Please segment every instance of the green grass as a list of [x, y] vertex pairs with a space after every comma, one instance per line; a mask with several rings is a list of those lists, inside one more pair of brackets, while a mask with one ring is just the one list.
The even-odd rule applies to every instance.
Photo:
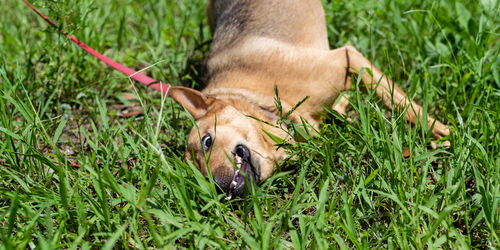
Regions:
[[[350, 43], [366, 55], [431, 114], [449, 125], [451, 147], [433, 150], [428, 147], [431, 139], [424, 127], [407, 125], [399, 111], [386, 110], [372, 95], [352, 89], [352, 123], [334, 113], [322, 127], [320, 135], [287, 147], [295, 157], [282, 165], [277, 173], [243, 201], [221, 202], [211, 183], [205, 180], [192, 164], [183, 162], [186, 135], [192, 124], [178, 105], [106, 67], [50, 28], [20, 1], [0, 0], [0, 35], [0, 249], [52, 248], [157, 248], [168, 247], [207, 248], [403, 248], [498, 248], [500, 244], [500, 63], [500, 13], [498, 0], [450, 1], [334, 1], [325, 5], [331, 48]], [[146, 73], [173, 84], [199, 88], [201, 63], [208, 50], [211, 38], [204, 12], [204, 0], [170, 1], [111, 1], [36, 1], [35, 5], [82, 41], [115, 60], [137, 69], [157, 64]], [[137, 100], [127, 100], [123, 94], [135, 95]], [[144, 113], [128, 117], [123, 111]], [[403, 157], [403, 149], [409, 149], [409, 157]]]

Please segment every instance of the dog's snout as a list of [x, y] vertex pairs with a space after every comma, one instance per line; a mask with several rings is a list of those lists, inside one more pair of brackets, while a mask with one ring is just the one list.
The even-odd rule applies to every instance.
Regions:
[[240, 144], [241, 145], [236, 146], [235, 151], [236, 155], [244, 159], [248, 159], [250, 155], [250, 153], [249, 149], [245, 146]]

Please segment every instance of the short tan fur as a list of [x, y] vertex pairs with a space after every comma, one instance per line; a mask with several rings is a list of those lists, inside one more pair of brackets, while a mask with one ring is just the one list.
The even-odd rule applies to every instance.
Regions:
[[[328, 44], [323, 7], [320, 0], [209, 0], [207, 7], [209, 23], [213, 32], [213, 42], [206, 60], [206, 86], [201, 92], [183, 87], [172, 87], [169, 94], [192, 114], [200, 131], [193, 128], [188, 138], [187, 157], [195, 162], [205, 176], [209, 168], [219, 188], [230, 195], [244, 195], [246, 182], [239, 176], [243, 170], [251, 182], [260, 182], [271, 176], [277, 163], [286, 158], [286, 152], [275, 147], [273, 142], [262, 130], [284, 137], [285, 131], [248, 117], [252, 116], [276, 125], [277, 112], [274, 99], [276, 85], [285, 112], [307, 96], [308, 100], [295, 111], [292, 119], [304, 118], [315, 127], [320, 127], [322, 106], [332, 106], [340, 92], [351, 89], [350, 75], [356, 75], [364, 68], [369, 68], [373, 75], [364, 70], [362, 77], [363, 86], [376, 89], [377, 96], [383, 99], [386, 106], [393, 109], [393, 104], [402, 107], [410, 106], [405, 117], [414, 124], [423, 113], [422, 106], [409, 100], [405, 93], [396, 86], [377, 68], [358, 51], [350, 45], [331, 50]], [[449, 135], [448, 127], [428, 116], [428, 127], [433, 127], [432, 134], [436, 139]], [[343, 113], [348, 102], [345, 98], [333, 109]]]

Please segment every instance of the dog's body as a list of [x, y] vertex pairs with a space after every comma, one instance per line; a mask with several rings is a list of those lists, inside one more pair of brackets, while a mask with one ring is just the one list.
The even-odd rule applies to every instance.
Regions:
[[[329, 50], [323, 8], [320, 0], [208, 0], [208, 12], [209, 22], [214, 35], [211, 49], [206, 60], [207, 74], [207, 87], [201, 92], [181, 87], [173, 87], [170, 91], [170, 95], [190, 112], [196, 120], [199, 131], [195, 128], [191, 131], [188, 141], [188, 157], [196, 162], [203, 174], [208, 175], [210, 169], [215, 181], [228, 195], [243, 195], [245, 181], [241, 173], [244, 172], [253, 182], [259, 182], [269, 177], [273, 172], [275, 164], [286, 157], [286, 152], [274, 148], [274, 143], [262, 130], [281, 136], [285, 136], [285, 131], [248, 116], [252, 116], [275, 125], [278, 117], [275, 101], [275, 86], [277, 87], [283, 108], [285, 113], [307, 96], [310, 97], [293, 113], [292, 120], [297, 120], [300, 116], [304, 118], [313, 126], [317, 128], [322, 120], [320, 114], [323, 106], [331, 106], [341, 92], [351, 88], [350, 74], [357, 75], [363, 67], [371, 69], [373, 76], [365, 71], [362, 76], [362, 81], [369, 88], [376, 87], [376, 94], [384, 99], [384, 103], [392, 109], [392, 103], [401, 106], [412, 105], [407, 114], [407, 119], [414, 123], [422, 113], [422, 107], [408, 100], [405, 94], [391, 83], [387, 78], [354, 48], [350, 46]], [[432, 135], [437, 138], [448, 135], [448, 127], [429, 117], [429, 127], [433, 126]], [[346, 104], [345, 100], [334, 110], [343, 113]]]

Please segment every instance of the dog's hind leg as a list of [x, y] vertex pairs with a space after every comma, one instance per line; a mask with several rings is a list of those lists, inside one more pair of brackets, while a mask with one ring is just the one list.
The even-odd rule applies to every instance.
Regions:
[[[330, 52], [339, 52], [344, 51], [347, 61], [348, 72], [352, 74], [359, 74], [363, 68], [371, 69], [372, 75], [365, 69], [362, 74], [362, 81], [368, 88], [375, 89], [377, 96], [383, 99], [385, 105], [392, 109], [394, 105], [401, 107], [408, 107], [408, 111], [406, 113], [406, 118], [413, 123], [416, 123], [418, 118], [422, 122], [423, 111], [422, 107], [409, 99], [405, 93], [391, 82], [386, 76], [359, 52], [353, 46], [345, 46]], [[429, 129], [432, 127], [432, 135], [436, 138], [440, 138], [449, 135], [449, 130], [447, 126], [436, 120], [428, 116], [427, 119]], [[350, 81], [347, 84], [347, 90], [349, 87]]]

